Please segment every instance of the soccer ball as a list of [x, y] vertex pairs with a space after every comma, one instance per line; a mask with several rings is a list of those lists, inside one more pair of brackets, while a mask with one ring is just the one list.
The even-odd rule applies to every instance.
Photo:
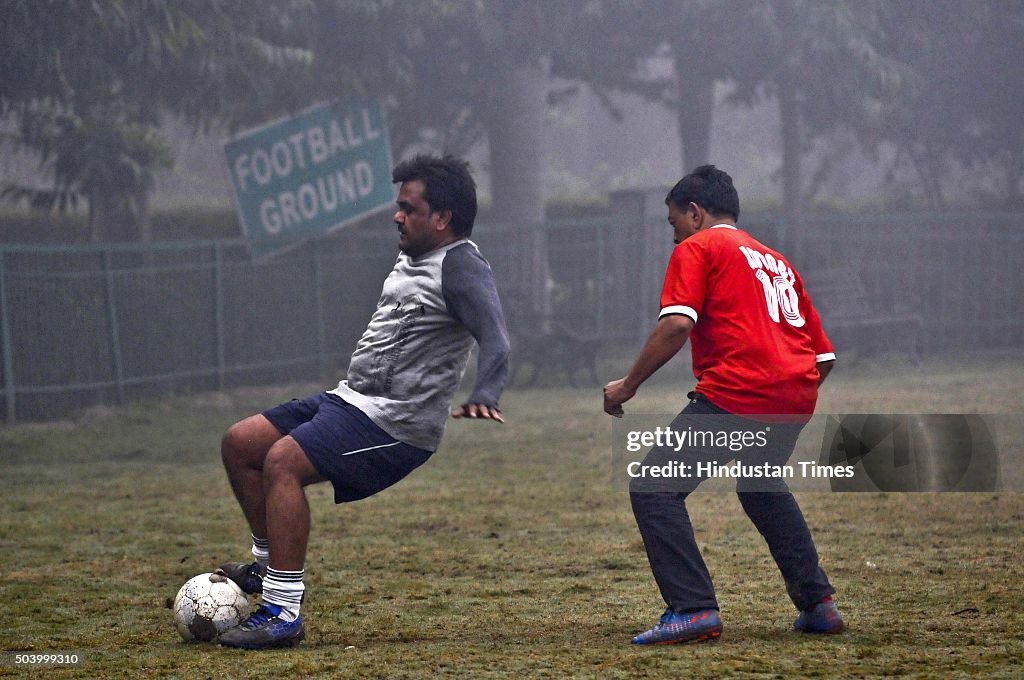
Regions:
[[196, 576], [187, 581], [177, 593], [173, 606], [175, 625], [182, 638], [187, 641], [213, 641], [222, 633], [235, 626], [249, 614], [250, 604], [244, 592], [233, 582], [223, 575], [210, 573], [205, 573]]

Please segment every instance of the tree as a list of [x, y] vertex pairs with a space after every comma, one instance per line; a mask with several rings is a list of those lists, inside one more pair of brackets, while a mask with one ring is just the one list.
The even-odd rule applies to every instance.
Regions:
[[[950, 190], [955, 191], [958, 199], [971, 195], [980, 203], [1016, 208], [1024, 204], [1024, 131], [1020, 123], [1024, 116], [1024, 80], [1017, 65], [1024, 59], [1024, 7], [1020, 3], [992, 0], [965, 4], [946, 0], [911, 0], [900, 4], [900, 12], [892, 16], [894, 28], [887, 49], [910, 69], [905, 86], [884, 102], [883, 123], [875, 130], [877, 142], [888, 142], [898, 150], [897, 163], [912, 169], [918, 176], [921, 196], [933, 209], [946, 206]], [[964, 170], [972, 171], [973, 179], [963, 177]]]
[[243, 100], [257, 109], [271, 105], [270, 92], [296, 82], [295, 73], [309, 63], [309, 52], [284, 46], [289, 36], [288, 9], [305, 3], [180, 0], [108, 0], [41, 3], [30, 0], [3, 0], [0, 4], [0, 116], [12, 116], [18, 121], [17, 143], [36, 151], [53, 184], [50, 188], [7, 186], [4, 195], [42, 209], [62, 210], [88, 204], [91, 240], [124, 240], [138, 233], [146, 239], [146, 201], [157, 171], [171, 164], [170, 149], [159, 133], [159, 117], [168, 111], [200, 126], [215, 121], [240, 119]]
[[566, 1], [523, 0], [516, 2], [438, 2], [434, 13], [419, 24], [427, 36], [419, 45], [410, 45], [412, 71], [405, 87], [396, 92], [395, 119], [397, 128], [413, 135], [405, 138], [410, 147], [426, 146], [464, 154], [474, 143], [484, 140], [488, 142], [493, 208], [501, 220], [513, 223], [539, 223], [544, 218], [541, 172], [540, 129], [544, 121], [550, 65], [558, 45], [565, 44], [573, 18], [579, 13], [582, 4]]
[[621, 2], [562, 0], [433, 0], [429, 2], [366, 3], [375, 10], [359, 22], [359, 35], [340, 41], [336, 36], [352, 23], [342, 18], [351, 3], [336, 0], [318, 3], [322, 28], [313, 41], [318, 81], [335, 83], [331, 71], [339, 64], [356, 62], [360, 57], [352, 47], [384, 42], [390, 46], [387, 57], [360, 67], [361, 73], [374, 73], [374, 90], [386, 93], [394, 146], [401, 154], [418, 148], [464, 154], [478, 143], [488, 143], [494, 213], [509, 223], [534, 223], [544, 219], [540, 135], [550, 99], [550, 77], [609, 82], [634, 68], [627, 55], [647, 50], [645, 43], [621, 43], [615, 24]]
[[676, 112], [684, 172], [709, 161], [715, 87], [720, 83], [732, 83], [731, 103], [775, 102], [779, 109], [781, 150], [780, 172], [786, 220], [795, 236], [799, 231], [799, 218], [829, 173], [831, 157], [826, 154], [820, 165], [808, 173], [804, 162], [815, 141], [845, 130], [862, 132], [878, 128], [883, 101], [900, 83], [906, 69], [883, 49], [894, 6], [879, 0], [644, 0], [633, 6], [608, 3], [608, 10], [616, 15], [614, 22], [627, 41], [648, 45], [647, 58], [671, 58], [674, 78], [645, 80], [635, 71], [613, 84], [663, 104]]
[[735, 78], [738, 65], [746, 63], [742, 56], [749, 48], [750, 39], [756, 32], [760, 19], [757, 5], [746, 0], [645, 0], [632, 16], [641, 18], [631, 20], [629, 15], [621, 17], [615, 22], [619, 27], [628, 26], [630, 31], [637, 31], [631, 38], [635, 42], [652, 46], [648, 56], [659, 55], [670, 59], [673, 65], [672, 80], [643, 80], [636, 70], [622, 86], [663, 104], [675, 112], [680, 143], [681, 166], [685, 172], [710, 161], [710, 143], [714, 109], [716, 84]]
[[[396, 148], [401, 152], [421, 145], [463, 153], [476, 141], [488, 139], [495, 210], [510, 222], [535, 222], [543, 219], [539, 130], [544, 120], [549, 74], [606, 78], [624, 71], [606, 47], [617, 42], [611, 2], [435, 0], [412, 2], [385, 0], [250, 1], [152, 0], [145, 2], [72, 0], [56, 8], [27, 0], [0, 0], [7, 17], [2, 29], [0, 113], [13, 113], [21, 123], [19, 141], [40, 153], [45, 168], [52, 173], [54, 188], [8, 187], [8, 197], [27, 198], [35, 205], [57, 209], [88, 202], [96, 229], [114, 224], [113, 211], [133, 224], [141, 214], [156, 171], [172, 161], [156, 129], [161, 115], [168, 110], [200, 128], [218, 122], [233, 126], [265, 120], [274, 111], [295, 110], [325, 98], [381, 96], [389, 106]], [[103, 128], [105, 163], [88, 163], [68, 150], [82, 147], [85, 136]], [[84, 176], [100, 167], [120, 167], [121, 171]]]
[[794, 219], [805, 210], [817, 186], [808, 186], [803, 160], [814, 139], [842, 129], [863, 130], [878, 124], [880, 101], [891, 94], [901, 81], [902, 71], [899, 63], [887, 58], [881, 48], [887, 35], [886, 20], [892, 5], [874, 0], [834, 0], [825, 3], [812, 0], [773, 0], [760, 6], [764, 38], [739, 73], [739, 99], [749, 101], [760, 96], [774, 97], [779, 107], [782, 148], [783, 203], [788, 216]]
[[2, 193], [13, 200], [26, 200], [33, 209], [47, 211], [70, 211], [85, 203], [88, 208], [91, 240], [128, 241], [140, 235], [147, 240], [145, 213], [147, 195], [152, 188], [157, 170], [170, 167], [172, 160], [170, 148], [153, 127], [138, 123], [136, 112], [122, 108], [125, 102], [115, 99], [108, 104], [96, 103], [82, 115], [42, 106], [25, 109], [20, 114], [20, 143], [37, 152], [42, 166], [50, 171], [53, 182], [52, 189], [10, 185]]

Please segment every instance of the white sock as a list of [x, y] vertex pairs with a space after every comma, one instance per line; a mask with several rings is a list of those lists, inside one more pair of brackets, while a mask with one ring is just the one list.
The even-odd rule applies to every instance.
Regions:
[[252, 534], [252, 547], [251, 552], [256, 562], [265, 567], [269, 566], [270, 558], [270, 546], [268, 538], [259, 538]]
[[299, 615], [304, 589], [303, 578], [305, 570], [295, 571], [282, 571], [268, 568], [266, 577], [264, 578], [262, 598], [263, 602], [281, 607], [280, 618], [286, 621], [294, 621]]

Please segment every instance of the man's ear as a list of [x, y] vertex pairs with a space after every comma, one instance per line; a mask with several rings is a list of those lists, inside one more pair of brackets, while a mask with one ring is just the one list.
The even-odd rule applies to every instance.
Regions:
[[452, 217], [452, 211], [450, 210], [437, 210], [432, 214], [436, 217], [436, 221], [434, 224], [434, 228], [438, 231], [442, 231], [450, 226]]
[[699, 205], [694, 202], [690, 202], [687, 207], [688, 214], [692, 214], [697, 231], [709, 225], [704, 224], [707, 212]]

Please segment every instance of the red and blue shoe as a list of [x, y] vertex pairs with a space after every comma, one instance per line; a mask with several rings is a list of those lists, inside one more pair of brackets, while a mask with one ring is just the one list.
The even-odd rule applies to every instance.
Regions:
[[658, 623], [652, 628], [632, 638], [632, 644], [669, 644], [706, 641], [718, 638], [721, 634], [723, 627], [718, 609], [708, 609], [694, 612], [678, 613], [668, 607]]
[[814, 634], [834, 634], [842, 632], [844, 628], [844, 622], [836, 606], [830, 597], [801, 612], [794, 623], [794, 629], [800, 632]]

